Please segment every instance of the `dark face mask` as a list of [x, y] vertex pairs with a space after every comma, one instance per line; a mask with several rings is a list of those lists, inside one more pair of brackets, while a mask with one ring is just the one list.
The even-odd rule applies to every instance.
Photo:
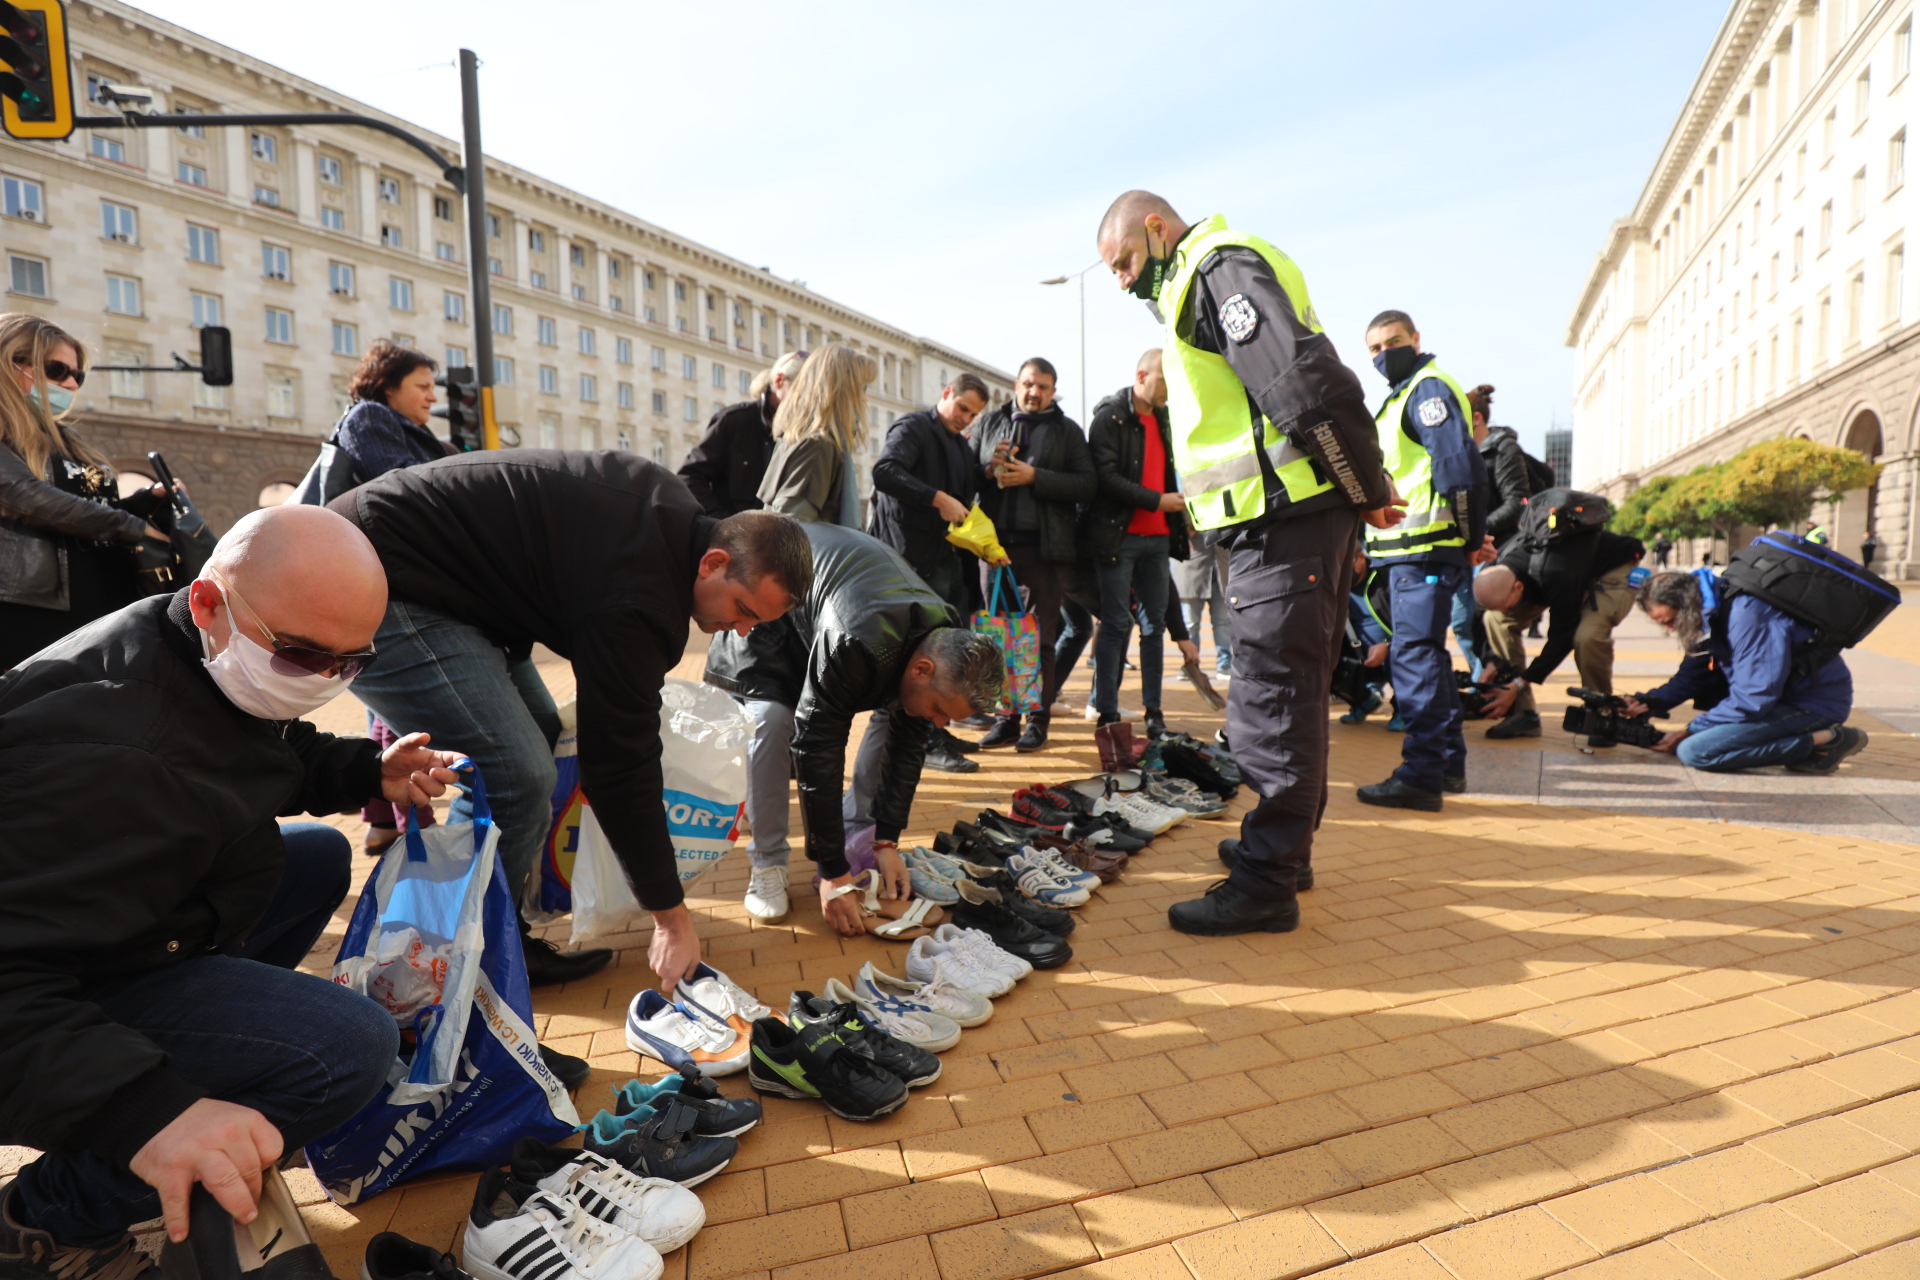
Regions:
[[1420, 352], [1410, 344], [1385, 349], [1373, 357], [1373, 366], [1390, 385], [1397, 385], [1411, 374], [1420, 357]]
[[1151, 256], [1150, 240], [1147, 249], [1148, 255], [1138, 275], [1127, 291], [1136, 297], [1151, 304], [1156, 304], [1165, 280], [1170, 270], [1170, 258]]

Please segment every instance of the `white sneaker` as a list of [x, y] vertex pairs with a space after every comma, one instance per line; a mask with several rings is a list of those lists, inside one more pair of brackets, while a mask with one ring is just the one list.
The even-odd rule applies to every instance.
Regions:
[[963, 1028], [981, 1025], [992, 1017], [992, 1006], [989, 999], [940, 979], [921, 984], [897, 977], [867, 962], [857, 974], [853, 986], [857, 993], [874, 1002], [897, 1001], [910, 1008], [918, 1008], [945, 1016]]
[[1020, 891], [1029, 897], [1055, 908], [1070, 908], [1085, 904], [1091, 896], [1090, 891], [1078, 885], [1070, 884], [1059, 878], [1047, 864], [1031, 856], [1032, 849], [1024, 849], [1009, 856], [1006, 869], [1013, 876]]
[[950, 923], [940, 926], [935, 932], [935, 939], [974, 955], [984, 967], [1006, 974], [1016, 982], [1033, 972], [1033, 967], [1029, 962], [998, 947], [986, 932], [976, 929], [967, 929]]
[[1009, 974], [997, 968], [990, 968], [972, 952], [939, 940], [932, 936], [924, 936], [911, 943], [905, 962], [908, 980], [930, 984], [945, 982], [965, 992], [990, 998], [1001, 996], [1012, 990], [1016, 980]]
[[585, 1212], [580, 1206], [538, 1188], [516, 1204], [507, 1171], [495, 1169], [483, 1174], [464, 1233], [463, 1267], [478, 1280], [659, 1280], [665, 1268], [659, 1251], [645, 1240], [617, 1229]]
[[703, 962], [694, 970], [691, 982], [684, 979], [676, 985], [676, 995], [685, 1001], [715, 1012], [723, 1020], [730, 1015], [740, 1017], [750, 1026], [752, 1022], [772, 1014], [772, 1010], [750, 993], [733, 982], [728, 976]]
[[1193, 815], [1181, 809], [1159, 804], [1136, 793], [1098, 799], [1094, 806], [1094, 814], [1116, 813], [1131, 826], [1158, 836]]
[[749, 915], [759, 921], [771, 923], [784, 919], [790, 912], [789, 887], [789, 868], [783, 865], [753, 868], [744, 902]]
[[[1140, 713], [1122, 706], [1117, 706], [1117, 714], [1123, 720], [1129, 720], [1137, 718]], [[1097, 720], [1100, 712], [1090, 699], [1084, 713], [1084, 718], [1090, 720]]]
[[906, 1043], [933, 1053], [943, 1052], [959, 1042], [962, 1028], [952, 1020], [929, 1011], [907, 1008], [895, 1001], [875, 1002], [835, 978], [830, 978], [824, 989], [825, 997], [837, 1004], [853, 1004], [866, 1023]]
[[644, 988], [633, 998], [626, 1018], [625, 1039], [632, 1051], [677, 1067], [688, 1059], [706, 1076], [728, 1075], [745, 1069], [750, 1052], [750, 1036], [727, 1022], [698, 1016], [680, 1003], [667, 1001], [654, 988]]
[[[1029, 864], [1036, 864], [1044, 868], [1062, 885], [1086, 890], [1089, 894], [1101, 884], [1098, 874], [1080, 870], [1067, 861], [1057, 850], [1043, 849], [1030, 845], [1023, 848], [1020, 854], [1012, 856], [1025, 858]], [[1009, 867], [1013, 863], [1010, 856]]]
[[644, 1240], [663, 1255], [687, 1244], [705, 1224], [706, 1212], [697, 1193], [673, 1181], [656, 1177], [643, 1177], [599, 1155], [583, 1151], [574, 1154], [574, 1159], [537, 1181], [538, 1188], [571, 1203], [614, 1228]]

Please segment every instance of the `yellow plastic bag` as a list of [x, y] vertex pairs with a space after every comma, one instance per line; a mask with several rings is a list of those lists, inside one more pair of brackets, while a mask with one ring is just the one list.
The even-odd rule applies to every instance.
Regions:
[[950, 543], [992, 564], [1005, 564], [1008, 558], [998, 539], [992, 522], [976, 501], [963, 521], [949, 524], [947, 538]]

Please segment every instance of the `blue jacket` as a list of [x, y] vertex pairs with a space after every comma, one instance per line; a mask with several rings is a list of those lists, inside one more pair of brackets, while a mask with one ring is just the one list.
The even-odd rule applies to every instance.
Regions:
[[1642, 697], [1648, 705], [1661, 712], [1683, 702], [1718, 693], [1722, 678], [1726, 694], [1689, 723], [1689, 733], [1718, 726], [1762, 720], [1780, 706], [1806, 712], [1840, 724], [1851, 711], [1853, 692], [1850, 672], [1842, 658], [1835, 658], [1808, 676], [1796, 677], [1792, 672], [1794, 648], [1811, 640], [1814, 629], [1757, 598], [1741, 595], [1709, 616], [1709, 633], [1667, 684]]

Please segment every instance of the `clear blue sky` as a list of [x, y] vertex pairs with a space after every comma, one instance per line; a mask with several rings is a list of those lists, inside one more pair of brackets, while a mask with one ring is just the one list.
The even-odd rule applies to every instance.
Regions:
[[[481, 54], [487, 147], [492, 154], [1009, 370], [1030, 353], [1055, 360], [1070, 413], [1078, 407], [1077, 301], [1073, 289], [1036, 283], [1094, 262], [1094, 224], [1114, 194], [1139, 185], [1162, 192], [1191, 220], [1215, 211], [1274, 242], [1301, 264], [1324, 324], [1374, 396], [1383, 388], [1364, 360], [1361, 327], [1382, 308], [1409, 310], [1444, 366], [1465, 384], [1496, 384], [1495, 414], [1533, 447], [1554, 415], [1565, 425], [1572, 405], [1570, 354], [1561, 343], [1577, 292], [1611, 221], [1630, 211], [1726, 10], [1707, 0], [1623, 0], [1592, 6], [1492, 3], [1421, 5], [971, 3], [967, 5], [504, 3], [488, 0], [339, 1], [318, 12], [241, 0], [147, 0], [150, 11], [371, 104], [458, 137], [457, 76], [448, 64], [462, 43]], [[1100, 267], [1086, 278], [1090, 398], [1124, 384], [1139, 351], [1159, 342], [1158, 329]]]

